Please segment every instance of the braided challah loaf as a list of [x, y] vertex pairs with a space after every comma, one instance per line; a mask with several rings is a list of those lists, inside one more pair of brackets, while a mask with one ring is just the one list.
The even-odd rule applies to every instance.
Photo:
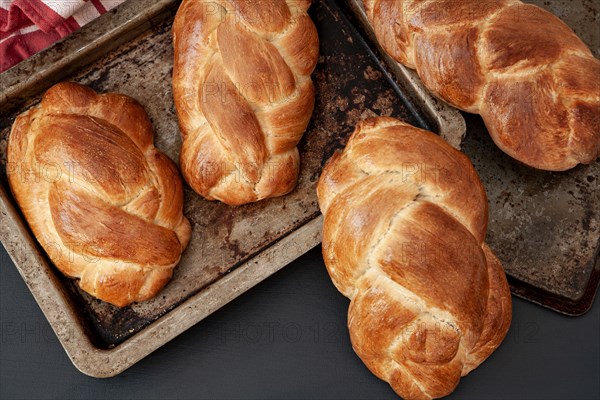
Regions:
[[378, 118], [360, 122], [342, 154], [337, 152], [327, 164], [318, 184], [319, 205], [324, 215], [323, 252], [328, 272], [339, 291], [351, 300], [348, 316], [348, 325], [354, 350], [375, 375], [388, 382], [399, 395], [408, 399], [426, 399], [444, 396], [453, 391], [460, 378], [475, 368], [499, 346], [509, 328], [511, 317], [511, 300], [508, 286], [501, 264], [484, 242], [487, 226], [487, 202], [485, 192], [469, 159], [434, 134], [412, 127], [392, 118]]
[[209, 2], [184, 0], [178, 11], [173, 28], [175, 55], [173, 78], [174, 95], [183, 141], [180, 157], [180, 164], [184, 178], [196, 192], [210, 200], [219, 200], [231, 205], [238, 205], [287, 194], [295, 187], [299, 171], [299, 155], [297, 145], [308, 125], [314, 105], [314, 88], [310, 77], [318, 58], [318, 38], [315, 26], [306, 12], [311, 0], [217, 0]]
[[499, 148], [514, 158], [535, 168], [557, 171], [567, 170], [581, 163], [592, 163], [600, 154], [600, 62], [568, 26], [550, 13], [536, 6], [513, 0], [363, 0], [368, 17], [383, 48], [397, 61], [416, 70], [426, 86], [437, 95], [451, 104], [468, 112], [481, 114], [492, 138]]
[[182, 213], [183, 199], [182, 182], [174, 163], [153, 146], [152, 126], [142, 106], [127, 96], [115, 94], [98, 95], [92, 90], [76, 83], [61, 83], [48, 90], [39, 106], [20, 115], [14, 123], [9, 140], [7, 153], [9, 185], [34, 234], [53, 262], [66, 276], [79, 279], [80, 288], [96, 297], [121, 307], [133, 302], [151, 298], [170, 281], [173, 270], [190, 238], [191, 226]]

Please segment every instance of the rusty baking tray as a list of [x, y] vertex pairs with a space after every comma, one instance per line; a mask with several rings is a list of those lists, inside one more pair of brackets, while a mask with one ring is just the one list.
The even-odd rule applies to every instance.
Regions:
[[[507, 273], [513, 294], [568, 315], [576, 316], [585, 313], [591, 306], [600, 281], [600, 164], [599, 160], [588, 166], [580, 166], [565, 173], [552, 173], [534, 170], [516, 162], [499, 150], [491, 140], [480, 117], [466, 114], [468, 131], [461, 143], [454, 143], [469, 156], [478, 172], [486, 189], [490, 205], [488, 243], [501, 260]], [[600, 3], [586, 0], [557, 0], [551, 1], [536, 0], [529, 1], [549, 10], [564, 20], [589, 45], [596, 57], [600, 57]], [[371, 39], [376, 40], [363, 9], [361, 0], [347, 0], [360, 24]], [[384, 55], [392, 73], [405, 79], [418, 80], [418, 76]]]
[[313, 77], [317, 90], [316, 108], [311, 123], [300, 145], [302, 163], [298, 188], [287, 196], [237, 208], [206, 201], [186, 187], [184, 212], [193, 225], [193, 235], [171, 282], [154, 300], [120, 309], [94, 299], [79, 290], [76, 284], [59, 273], [36, 242], [14, 203], [6, 183], [6, 142], [15, 116], [37, 103], [45, 90], [58, 81], [71, 80], [86, 84], [101, 92], [117, 91], [138, 99], [146, 108], [155, 126], [155, 144], [173, 160], [178, 160], [180, 138], [171, 92], [172, 57], [171, 27], [179, 0], [136, 0], [127, 2], [85, 27], [72, 36], [1, 75], [0, 155], [2, 159], [0, 186], [0, 238], [75, 366], [86, 374], [97, 377], [114, 376], [318, 244], [322, 223], [317, 204], [315, 188], [322, 166], [336, 148], [341, 148], [359, 120], [369, 116], [393, 115], [418, 126], [436, 131], [451, 141], [459, 143], [465, 129], [464, 120], [458, 112], [433, 99], [415, 82], [392, 78], [374, 51], [347, 18], [348, 10], [334, 0], [319, 0], [311, 8], [310, 13], [317, 26], [321, 40], [321, 56]]

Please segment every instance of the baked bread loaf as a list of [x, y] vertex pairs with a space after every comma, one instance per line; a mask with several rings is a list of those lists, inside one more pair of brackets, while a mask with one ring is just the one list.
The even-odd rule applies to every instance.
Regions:
[[550, 13], [536, 6], [513, 0], [459, 1], [452, 0], [363, 0], [368, 17], [383, 48], [397, 61], [417, 71], [427, 88], [441, 98], [464, 111], [481, 114], [491, 136], [499, 148], [515, 159], [538, 169], [557, 171], [567, 170], [581, 163], [592, 163], [600, 154], [600, 62], [566, 24]]
[[238, 205], [287, 194], [295, 187], [299, 171], [299, 155], [297, 145], [308, 125], [314, 106], [314, 88], [310, 76], [318, 59], [318, 38], [315, 26], [306, 12], [311, 0], [217, 0], [209, 2], [184, 0], [177, 13], [173, 28], [175, 55], [173, 78], [174, 97], [183, 140], [180, 158], [180, 165], [184, 178], [195, 191], [209, 200], [219, 200], [230, 205]]
[[116, 94], [97, 95], [92, 89], [73, 83], [61, 83], [48, 90], [39, 105], [20, 115], [14, 123], [9, 139], [7, 153], [9, 183], [13, 194], [35, 236], [57, 268], [69, 277], [79, 279], [79, 286], [91, 295], [120, 307], [151, 298], [167, 284], [190, 238], [191, 226], [182, 213], [183, 199], [182, 181], [173, 162], [154, 147], [152, 125], [142, 106], [127, 96]]
[[436, 135], [410, 126], [392, 118], [377, 118], [360, 122], [342, 154], [337, 152], [327, 164], [318, 183], [318, 201], [324, 217], [323, 253], [328, 271], [337, 289], [351, 300], [348, 316], [348, 325], [354, 350], [375, 375], [388, 382], [401, 397], [408, 399], [427, 399], [445, 396], [452, 392], [461, 378], [479, 365], [497, 348], [507, 333], [511, 319], [511, 298], [502, 265], [484, 242], [487, 226], [487, 202], [484, 190], [470, 161]]

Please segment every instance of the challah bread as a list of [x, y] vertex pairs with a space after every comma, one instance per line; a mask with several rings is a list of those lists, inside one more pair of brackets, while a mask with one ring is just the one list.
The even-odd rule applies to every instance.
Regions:
[[367, 120], [359, 124], [343, 152], [335, 154], [327, 164], [320, 178], [317, 189], [320, 208], [324, 216], [323, 253], [328, 271], [337, 289], [351, 300], [348, 316], [348, 325], [354, 350], [375, 375], [388, 382], [401, 397], [408, 399], [427, 399], [445, 396], [453, 391], [461, 378], [479, 365], [497, 348], [507, 333], [511, 319], [511, 302], [509, 289], [501, 264], [484, 242], [487, 226], [487, 202], [484, 190], [470, 161], [436, 135], [413, 127], [392, 118], [383, 117]]
[[70, 277], [79, 279], [79, 286], [91, 295], [120, 307], [151, 298], [167, 284], [190, 238], [191, 226], [182, 213], [183, 199], [182, 182], [174, 163], [154, 147], [152, 125], [142, 106], [127, 96], [116, 94], [97, 95], [92, 89], [73, 83], [61, 83], [48, 90], [39, 105], [20, 115], [14, 123], [9, 140], [7, 154], [9, 183], [13, 194], [35, 236], [58, 269]]
[[567, 170], [581, 163], [592, 163], [600, 154], [600, 62], [566, 24], [550, 13], [536, 6], [512, 0], [470, 1], [442, 0], [363, 0], [367, 15], [382, 46], [395, 60], [417, 71], [427, 88], [449, 103], [465, 111], [481, 115], [492, 138], [499, 148], [515, 159], [538, 169], [557, 171]]
[[287, 194], [295, 187], [299, 171], [299, 153], [296, 147], [308, 125], [314, 106], [314, 87], [310, 76], [318, 59], [318, 38], [315, 26], [306, 12], [311, 0], [216, 0], [209, 3], [195, 0], [184, 0], [177, 13], [173, 29], [175, 56], [173, 78], [174, 97], [183, 140], [180, 158], [180, 164], [184, 178], [196, 192], [210, 200], [219, 200], [230, 205], [238, 205]]

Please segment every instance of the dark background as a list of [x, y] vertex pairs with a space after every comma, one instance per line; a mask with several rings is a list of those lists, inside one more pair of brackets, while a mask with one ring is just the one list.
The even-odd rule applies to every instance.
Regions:
[[[372, 375], [352, 351], [346, 327], [347, 299], [337, 292], [327, 274], [318, 248], [313, 250], [115, 378], [102, 380], [84, 376], [72, 365], [3, 247], [0, 247], [0, 399], [96, 399], [107, 398], [114, 399], [287, 398], [336, 399], [369, 399], [396, 398], [389, 386]], [[463, 380], [450, 399], [600, 399], [600, 304], [597, 298], [591, 312], [581, 317], [570, 318], [513, 297], [513, 323], [505, 341], [491, 357]]]

